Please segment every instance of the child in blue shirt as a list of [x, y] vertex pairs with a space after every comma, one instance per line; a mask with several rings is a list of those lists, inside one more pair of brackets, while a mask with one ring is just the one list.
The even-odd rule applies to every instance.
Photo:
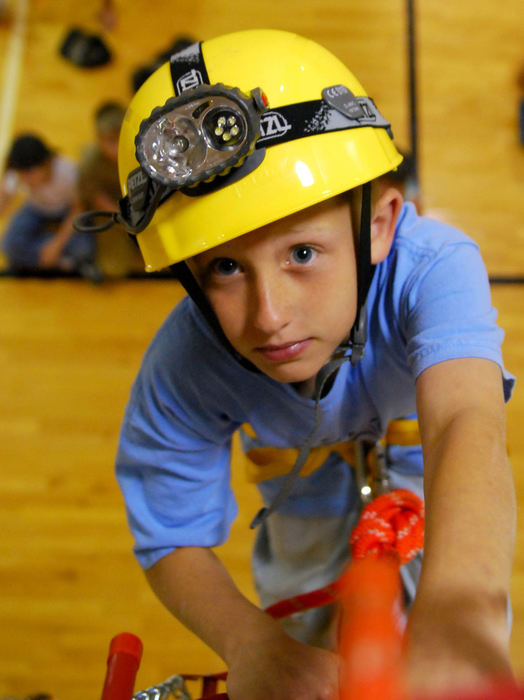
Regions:
[[131, 102], [121, 133], [119, 162], [124, 194], [117, 220], [136, 236], [148, 271], [172, 266], [189, 293], [162, 325], [146, 354], [130, 398], [122, 428], [116, 467], [139, 560], [152, 587], [170, 611], [222, 656], [228, 667], [228, 692], [232, 700], [271, 698], [337, 699], [340, 659], [329, 644], [333, 610], [296, 617], [285, 628], [243, 597], [211, 548], [225, 541], [238, 509], [230, 484], [231, 436], [238, 430], [267, 508], [254, 519], [259, 529], [252, 565], [263, 605], [335, 580], [349, 559], [347, 539], [361, 511], [357, 481], [341, 445], [381, 440], [391, 421], [417, 413], [422, 447], [391, 447], [388, 452], [388, 485], [407, 487], [425, 497], [427, 511], [425, 557], [402, 573], [409, 613], [408, 684], [416, 692], [471, 686], [491, 675], [511, 674], [508, 647], [507, 601], [515, 528], [514, 492], [505, 450], [504, 402], [511, 394], [513, 379], [504, 369], [500, 349], [503, 337], [491, 305], [487, 275], [476, 244], [455, 229], [422, 217], [383, 176], [401, 164], [388, 124], [351, 72], [321, 46], [286, 32], [253, 29], [206, 41], [179, 52], [149, 78]]

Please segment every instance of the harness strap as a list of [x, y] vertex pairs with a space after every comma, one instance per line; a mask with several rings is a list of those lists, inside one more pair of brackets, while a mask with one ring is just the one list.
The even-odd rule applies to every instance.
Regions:
[[[242, 454], [247, 482], [259, 483], [272, 478], [285, 475], [292, 469], [298, 458], [299, 448], [289, 448], [259, 447], [255, 445], [246, 449]], [[322, 466], [331, 453], [335, 452], [351, 466], [355, 466], [356, 458], [355, 450], [356, 446], [356, 441], [346, 441], [338, 443], [311, 448], [307, 459], [299, 472], [299, 476], [304, 477], [309, 475]], [[380, 442], [383, 447], [396, 446], [420, 446], [420, 436], [417, 419], [397, 419], [389, 423], [385, 436]], [[240, 432], [246, 437], [256, 441], [257, 436], [250, 424], [241, 425]]]
[[250, 528], [253, 529], [257, 527], [286, 500], [292, 489], [294, 484], [307, 460], [317, 431], [320, 426], [322, 419], [322, 411], [320, 405], [320, 400], [325, 384], [329, 379], [349, 357], [342, 355], [331, 360], [324, 366], [320, 370], [316, 378], [315, 387], [315, 407], [314, 424], [309, 434], [300, 449], [295, 463], [290, 471], [286, 476], [282, 485], [279, 491], [269, 506], [261, 508], [251, 523]]

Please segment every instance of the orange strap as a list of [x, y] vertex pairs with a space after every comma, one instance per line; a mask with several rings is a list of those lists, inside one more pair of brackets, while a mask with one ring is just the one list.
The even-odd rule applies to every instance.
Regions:
[[[258, 483], [268, 479], [287, 474], [292, 468], [297, 459], [299, 448], [252, 447], [239, 456], [244, 465], [247, 480], [251, 483]], [[351, 466], [355, 464], [355, 444], [352, 440], [329, 445], [314, 447], [310, 450], [308, 458], [301, 471], [300, 476], [307, 476], [317, 469], [322, 466], [331, 453], [335, 452]], [[385, 446], [415, 446], [421, 443], [417, 419], [398, 419], [391, 421], [388, 425], [385, 436], [380, 442]], [[256, 440], [256, 434], [251, 425], [246, 423], [241, 426], [240, 432], [251, 438]]]

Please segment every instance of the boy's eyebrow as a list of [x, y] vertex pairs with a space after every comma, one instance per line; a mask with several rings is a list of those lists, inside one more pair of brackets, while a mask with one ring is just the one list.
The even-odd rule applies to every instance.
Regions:
[[319, 234], [329, 233], [333, 231], [334, 227], [331, 225], [321, 222], [308, 224], [307, 229], [300, 225], [295, 225], [289, 228], [286, 232], [292, 235], [300, 235], [309, 236]]
[[[226, 256], [216, 255], [216, 249], [210, 249], [209, 251], [205, 251], [187, 260], [187, 264], [192, 273], [196, 276], [200, 276], [205, 273], [211, 263], [217, 258]], [[205, 259], [201, 259], [203, 255], [207, 255]]]
[[[324, 222], [309, 222], [305, 223], [307, 230], [304, 229], [304, 224], [296, 223], [289, 227], [283, 233], [279, 234], [279, 238], [283, 238], [287, 235], [292, 236], [304, 236], [306, 240], [310, 236], [318, 234], [330, 233], [334, 227]], [[200, 252], [188, 260], [195, 268], [200, 269], [204, 267], [211, 261], [217, 258], [234, 257], [233, 255], [228, 255], [226, 250], [217, 250], [218, 246]], [[224, 247], [229, 247], [227, 243], [223, 243]]]
[[194, 256], [190, 258], [186, 261], [187, 266], [191, 269], [194, 268], [194, 269], [198, 269], [202, 267], [202, 264], [197, 258], [202, 254], [199, 254], [199, 256]]

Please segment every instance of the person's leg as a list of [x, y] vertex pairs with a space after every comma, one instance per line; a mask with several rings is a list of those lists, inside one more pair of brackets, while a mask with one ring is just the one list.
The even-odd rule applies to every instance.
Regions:
[[77, 267], [84, 262], [93, 262], [96, 256], [97, 240], [95, 235], [87, 233], [74, 233], [64, 248], [63, 257], [72, 261], [74, 267]]
[[[253, 572], [262, 607], [266, 607], [282, 600], [323, 587], [337, 580], [350, 559], [349, 536], [359, 517], [359, 510], [344, 517], [321, 517], [309, 518], [283, 515], [275, 511], [259, 528], [253, 553]], [[330, 605], [300, 613], [296, 613], [280, 621], [289, 635], [305, 643], [326, 648], [333, 648], [336, 644], [336, 605]]]
[[95, 283], [99, 283], [103, 281], [104, 276], [102, 271], [96, 260], [97, 250], [97, 236], [87, 233], [74, 233], [64, 249], [61, 261], [62, 267], [66, 268]]
[[42, 245], [53, 235], [45, 231], [47, 219], [30, 205], [23, 205], [11, 218], [1, 240], [1, 247], [6, 257], [9, 268], [15, 271], [20, 270], [35, 269], [39, 267], [39, 258]]
[[[286, 599], [322, 588], [336, 581], [346, 567], [350, 558], [349, 537], [360, 516], [361, 506], [353, 468], [338, 454], [333, 451], [323, 465], [309, 475], [298, 479], [288, 503], [283, 505], [287, 512], [275, 511], [259, 526], [253, 552], [252, 563], [254, 578], [261, 605], [264, 608]], [[331, 605], [295, 614], [282, 620], [281, 624], [290, 636], [308, 644], [328, 648], [336, 648], [338, 605]], [[265, 503], [272, 501], [279, 487], [277, 479], [258, 484]]]

